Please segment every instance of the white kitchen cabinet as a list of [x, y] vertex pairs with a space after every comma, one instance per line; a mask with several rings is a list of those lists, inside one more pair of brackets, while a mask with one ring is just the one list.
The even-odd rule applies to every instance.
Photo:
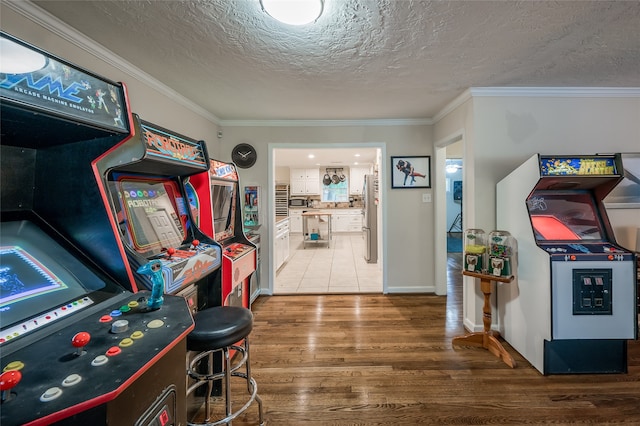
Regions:
[[292, 168], [290, 171], [290, 185], [291, 195], [316, 195], [320, 194], [320, 176], [318, 168], [312, 168], [302, 169]]
[[347, 232], [347, 227], [346, 227], [348, 216], [337, 213], [336, 213], [332, 215], [332, 228], [333, 232], [339, 233], [343, 232]]
[[349, 187], [350, 195], [363, 195], [364, 176], [369, 173], [369, 168], [363, 167], [350, 167]]
[[363, 217], [362, 213], [358, 213], [357, 215], [350, 215], [349, 218], [347, 226], [347, 232], [362, 232], [363, 226]]
[[290, 224], [290, 233], [302, 233], [302, 209], [289, 209], [290, 217], [289, 215]]
[[333, 232], [362, 232], [362, 213], [360, 209], [348, 210], [341, 210], [339, 209], [332, 212], [332, 226]]
[[287, 218], [276, 223], [275, 247], [276, 271], [280, 268], [288, 258], [290, 254], [289, 244], [290, 240], [289, 235], [289, 219]]
[[287, 261], [290, 255], [290, 234], [288, 230], [283, 236], [282, 239], [283, 259], [283, 263]]

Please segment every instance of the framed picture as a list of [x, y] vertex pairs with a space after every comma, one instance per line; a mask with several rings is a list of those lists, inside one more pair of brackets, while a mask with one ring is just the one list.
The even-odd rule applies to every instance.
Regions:
[[391, 188], [431, 188], [430, 171], [430, 156], [391, 156]]

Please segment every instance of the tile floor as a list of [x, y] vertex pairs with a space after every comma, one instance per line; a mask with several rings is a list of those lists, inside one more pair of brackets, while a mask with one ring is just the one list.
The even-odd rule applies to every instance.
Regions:
[[383, 293], [381, 263], [369, 264], [364, 260], [364, 241], [362, 233], [341, 233], [334, 234], [329, 248], [324, 244], [308, 245], [303, 249], [302, 234], [290, 234], [290, 256], [283, 266], [277, 271], [274, 289], [274, 294], [315, 294], [338, 293]]

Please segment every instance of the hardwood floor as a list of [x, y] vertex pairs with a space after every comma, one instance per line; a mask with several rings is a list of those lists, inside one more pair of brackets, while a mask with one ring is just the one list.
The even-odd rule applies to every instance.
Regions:
[[[577, 375], [543, 376], [505, 342], [505, 347], [518, 363], [514, 370], [485, 350], [471, 347], [451, 347], [452, 338], [463, 333], [461, 306], [462, 298], [459, 257], [450, 258], [452, 266], [449, 296], [360, 294], [356, 295], [302, 295], [259, 297], [253, 306], [255, 321], [251, 339], [252, 367], [264, 405], [265, 419], [267, 425], [339, 425], [490, 424], [511, 425], [534, 424], [640, 424], [640, 341], [631, 341], [628, 348], [629, 374]], [[257, 424], [257, 408], [253, 405], [234, 425]]]

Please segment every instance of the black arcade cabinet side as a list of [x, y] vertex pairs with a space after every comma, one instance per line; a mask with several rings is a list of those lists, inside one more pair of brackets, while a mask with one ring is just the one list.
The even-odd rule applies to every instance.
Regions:
[[[65, 425], [150, 424], [153, 419], [162, 419], [166, 425], [186, 422], [185, 370], [168, 367], [185, 364], [186, 336], [194, 327], [187, 303], [182, 298], [166, 296], [161, 306], [148, 307], [150, 292], [132, 293], [99, 266], [97, 251], [85, 250], [91, 246], [109, 247], [98, 224], [105, 216], [96, 200], [100, 199], [91, 168], [91, 159], [118, 142], [131, 136], [124, 85], [103, 79], [12, 37], [0, 32], [2, 45], [0, 65], [1, 167], [0, 192], [0, 362], [0, 424], [5, 425]], [[20, 58], [32, 58], [37, 65], [30, 69]], [[22, 66], [8, 69], [4, 65]]]

